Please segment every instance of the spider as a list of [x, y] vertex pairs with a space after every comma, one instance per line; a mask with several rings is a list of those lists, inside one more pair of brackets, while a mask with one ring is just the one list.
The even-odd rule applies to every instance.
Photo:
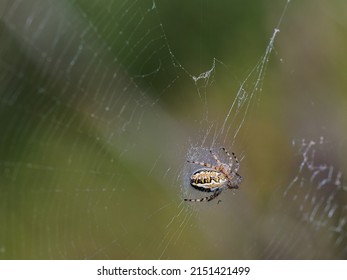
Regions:
[[240, 165], [236, 156], [232, 151], [232, 157], [230, 154], [225, 148], [221, 148], [226, 154], [229, 160], [229, 163], [222, 163], [216, 155], [210, 150], [210, 153], [214, 160], [216, 161], [217, 165], [213, 165], [209, 163], [189, 160], [186, 162], [199, 165], [206, 167], [198, 170], [193, 173], [190, 178], [190, 183], [192, 187], [200, 191], [207, 192], [212, 192], [212, 195], [207, 196], [202, 198], [194, 199], [189, 199], [187, 198], [183, 201], [199, 202], [206, 201], [210, 201], [218, 197], [225, 188], [232, 189], [238, 189], [239, 185], [242, 181], [242, 177], [237, 173]]

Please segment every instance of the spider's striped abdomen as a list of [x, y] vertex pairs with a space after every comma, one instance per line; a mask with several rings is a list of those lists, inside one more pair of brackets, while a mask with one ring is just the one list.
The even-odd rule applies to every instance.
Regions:
[[209, 192], [213, 192], [217, 190], [219, 188], [225, 185], [227, 181], [227, 179], [223, 173], [210, 169], [200, 169], [193, 173], [190, 178], [190, 182], [191, 186], [201, 191]]

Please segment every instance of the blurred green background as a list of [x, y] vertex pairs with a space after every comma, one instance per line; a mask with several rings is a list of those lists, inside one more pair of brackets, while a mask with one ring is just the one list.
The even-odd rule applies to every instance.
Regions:
[[[268, 259], [347, 258], [346, 228], [347, 196], [343, 175], [346, 168], [346, 149], [347, 25], [345, 1], [291, 1], [285, 10], [286, 1], [209, 1], [205, 0], [181, 1], [84, 1], [0, 0], [0, 224], [0, 259]], [[186, 159], [208, 160], [208, 148], [218, 149], [221, 145], [234, 152], [241, 158], [240, 174], [245, 178], [238, 191], [224, 191], [220, 203], [182, 203], [185, 196], [200, 197], [205, 195], [192, 190], [187, 182], [194, 167], [187, 164]], [[231, 107], [242, 84], [250, 107]], [[265, 52], [276, 27], [280, 28], [271, 53]], [[234, 108], [226, 122], [230, 133], [220, 130], [230, 108]], [[196, 80], [199, 75], [210, 70], [209, 78]], [[264, 54], [269, 54], [268, 61], [257, 63]], [[277, 26], [284, 10], [282, 25]]]

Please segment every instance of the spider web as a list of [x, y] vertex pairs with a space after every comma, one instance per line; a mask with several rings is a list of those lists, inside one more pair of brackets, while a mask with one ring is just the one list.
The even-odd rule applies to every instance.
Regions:
[[[315, 67], [311, 42], [336, 42], [337, 46], [343, 45], [337, 26], [346, 26], [342, 7], [322, 1], [265, 3], [260, 1], [223, 1], [216, 3], [205, 1], [68, 1], [17, 0], [0, 2], [0, 89], [1, 113], [0, 164], [0, 219], [3, 229], [0, 233], [0, 257], [6, 259], [123, 259], [338, 258], [346, 258], [346, 186], [343, 179], [345, 159], [336, 156], [344, 151], [343, 113], [329, 114], [331, 108], [340, 113], [346, 100], [342, 88], [336, 87], [343, 78], [330, 83], [324, 67]], [[240, 173], [244, 179], [239, 190], [222, 192], [219, 198], [208, 203], [185, 203], [182, 198], [202, 196], [189, 186], [189, 176], [197, 167], [186, 162], [192, 160], [214, 163], [210, 155], [210, 149], [224, 162], [228, 160], [220, 147], [235, 152], [240, 161]], [[314, 22], [318, 17], [327, 27], [317, 36], [317, 26], [299, 25]], [[326, 50], [336, 54], [335, 45], [324, 45], [314, 51]], [[306, 64], [297, 61], [298, 52], [306, 54]], [[312, 88], [302, 86], [302, 77]], [[339, 73], [332, 65], [330, 71]], [[303, 48], [297, 41], [306, 42]]]
[[[329, 160], [329, 155], [333, 150], [330, 143], [326, 141], [323, 136], [316, 140], [317, 141], [304, 139], [293, 141], [293, 145], [297, 148], [300, 160], [300, 164], [297, 173], [284, 192], [284, 199], [291, 201], [292, 209], [294, 216], [298, 222], [290, 232], [285, 235], [288, 241], [283, 243], [285, 247], [291, 244], [286, 250], [289, 254], [293, 254], [292, 251], [299, 252], [301, 258], [334, 258], [347, 255], [346, 228], [347, 207], [344, 203], [346, 196], [347, 186], [342, 180], [343, 171], [337, 166]], [[310, 233], [300, 240], [297, 240], [296, 236], [299, 231], [306, 231]], [[306, 250], [300, 252], [298, 246], [303, 246], [305, 244]]]

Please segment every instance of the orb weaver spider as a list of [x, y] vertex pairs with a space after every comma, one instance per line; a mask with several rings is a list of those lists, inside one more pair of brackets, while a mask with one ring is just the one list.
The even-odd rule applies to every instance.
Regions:
[[195, 202], [210, 201], [214, 199], [219, 196], [224, 189], [238, 189], [242, 181], [242, 177], [237, 173], [239, 169], [239, 162], [236, 156], [233, 152], [230, 154], [225, 148], [221, 148], [225, 153], [229, 159], [229, 163], [225, 163], [221, 162], [219, 158], [210, 150], [210, 153], [214, 160], [216, 161], [217, 165], [213, 165], [209, 163], [204, 162], [187, 160], [188, 163], [200, 165], [206, 167], [198, 170], [193, 173], [190, 177], [190, 183], [192, 187], [200, 191], [207, 192], [212, 192], [212, 195], [207, 196], [202, 198], [194, 199], [189, 199], [187, 198], [183, 200], [186, 201]]

